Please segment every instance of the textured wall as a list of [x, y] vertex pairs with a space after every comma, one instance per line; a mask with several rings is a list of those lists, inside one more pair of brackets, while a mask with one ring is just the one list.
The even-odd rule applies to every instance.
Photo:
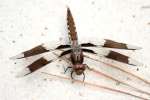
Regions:
[[[140, 100], [140, 99], [130, 96], [108, 91], [109, 90], [100, 89], [76, 83], [71, 83], [71, 81], [61, 80], [57, 78], [42, 74], [41, 72], [46, 72], [68, 77], [70, 76], [69, 73], [63, 74], [63, 68], [68, 66], [65, 62], [57, 62], [50, 64], [44, 68], [28, 76], [20, 78], [16, 77], [23, 69], [26, 66], [42, 55], [26, 59], [20, 60], [10, 60], [9, 58], [23, 51], [31, 48], [41, 43], [50, 42], [50, 46], [57, 44], [56, 41], [61, 41], [63, 44], [68, 42], [67, 34], [66, 21], [66, 5], [69, 6], [73, 14], [76, 24], [78, 34], [80, 42], [96, 40], [94, 41], [98, 42], [101, 38], [106, 38], [139, 46], [143, 48], [142, 50], [135, 52], [130, 52], [122, 51], [126, 54], [131, 56], [144, 64], [141, 66], [128, 66], [124, 64], [117, 64], [122, 66], [121, 68], [129, 71], [150, 81], [150, 66], [148, 66], [150, 63], [150, 54], [149, 56], [150, 48], [149, 44], [150, 42], [150, 0], [0, 0], [0, 100], [68, 100], [134, 100]], [[147, 85], [136, 79], [126, 74], [115, 69], [112, 69], [103, 64], [99, 63], [86, 59], [85, 63], [87, 63], [96, 69], [106, 73], [109, 75], [142, 89], [142, 88], [146, 91], [150, 91]], [[132, 89], [102, 76], [96, 75], [90, 71], [86, 71], [86, 81], [97, 84], [101, 85], [105, 85], [114, 88], [122, 90], [126, 90], [132, 93], [136, 94]], [[148, 96], [143, 95], [136, 93], [141, 96], [148, 98]], [[111, 62], [109, 59], [107, 62]]]

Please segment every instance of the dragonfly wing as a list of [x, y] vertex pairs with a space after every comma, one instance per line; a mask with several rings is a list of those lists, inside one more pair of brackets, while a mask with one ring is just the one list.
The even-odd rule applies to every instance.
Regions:
[[61, 55], [54, 58], [53, 59], [51, 55], [46, 55], [38, 59], [26, 67], [22, 73], [20, 73], [22, 74], [18, 76], [24, 76], [32, 73], [38, 70], [51, 63], [64, 56], [70, 53], [71, 50], [65, 50], [67, 51], [63, 51], [58, 55]]
[[135, 65], [139, 65], [139, 62], [135, 60], [130, 57], [120, 53], [116, 52], [112, 50], [105, 50], [100, 53], [94, 52], [96, 51], [89, 49], [84, 49], [86, 48], [82, 49], [84, 51], [82, 52], [93, 54], [97, 56], [100, 56], [110, 59], [120, 62], [127, 64], [137, 66]]
[[56, 50], [61, 49], [70, 48], [70, 45], [60, 45], [53, 49], [51, 49], [49, 45], [51, 44], [45, 44], [47, 43], [43, 44], [42, 44], [35, 47], [29, 50], [23, 52], [13, 57], [10, 58], [13, 59], [19, 59], [28, 57], [37, 55], [43, 53]]
[[104, 39], [102, 42], [97, 45], [96, 45], [93, 43], [82, 43], [81, 46], [84, 47], [100, 47], [113, 48], [119, 49], [132, 50], [137, 50], [142, 48], [135, 46], [123, 43], [118, 42], [108, 39]]

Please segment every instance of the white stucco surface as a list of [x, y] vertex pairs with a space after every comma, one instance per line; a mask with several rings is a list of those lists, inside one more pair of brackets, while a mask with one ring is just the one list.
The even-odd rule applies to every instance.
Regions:
[[[9, 58], [21, 52], [29, 49], [33, 47], [42, 43], [49, 42], [51, 48], [52, 47], [59, 44], [58, 41], [64, 44], [68, 42], [66, 22], [66, 10], [67, 4], [71, 10], [75, 20], [80, 43], [81, 42], [94, 41], [98, 43], [101, 39], [110, 39], [135, 45], [142, 47], [142, 49], [138, 51], [134, 52], [130, 51], [128, 52], [123, 50], [124, 54], [126, 54], [137, 60], [143, 64], [139, 66], [128, 66], [124, 64], [113, 62], [110, 60], [106, 60], [104, 62], [115, 63], [125, 70], [127, 70], [149, 81], [150, 81], [150, 39], [150, 0], [0, 0], [0, 100], [142, 100], [131, 96], [125, 95], [120, 93], [112, 92], [107, 90], [91, 87], [81, 84], [76, 83], [72, 83], [71, 80], [61, 80], [61, 79], [43, 74], [40, 72], [45, 72], [57, 75], [63, 76], [70, 77], [70, 73], [69, 71], [65, 74], [62, 73], [64, 72], [63, 68], [68, 66], [65, 62], [61, 61], [62, 62], [57, 61], [51, 64], [50, 64], [34, 73], [25, 77], [17, 77], [23, 70], [29, 64], [45, 54], [32, 57], [27, 59], [17, 60], [10, 60]], [[128, 83], [141, 89], [143, 89], [148, 92], [150, 91], [150, 86], [146, 85], [140, 81], [120, 71], [111, 68], [101, 63], [96, 62], [86, 59], [85, 58], [85, 62], [97, 70], [104, 72], [113, 77]], [[99, 76], [87, 70], [85, 71], [86, 79], [85, 81], [101, 85], [103, 85], [122, 90], [125, 90], [150, 99], [150, 96], [146, 96], [141, 94], [136, 93], [130, 88], [106, 78], [102, 76]], [[51, 53], [46, 53], [51, 55]], [[79, 78], [82, 79], [82, 76]]]

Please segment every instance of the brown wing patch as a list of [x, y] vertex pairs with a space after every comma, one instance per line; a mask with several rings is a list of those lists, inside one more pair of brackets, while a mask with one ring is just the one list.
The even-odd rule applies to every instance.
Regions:
[[38, 46], [27, 51], [23, 52], [24, 56], [25, 57], [21, 57], [23, 58], [32, 56], [46, 52], [50, 51], [49, 50], [45, 49], [46, 48], [41, 45], [39, 46]]
[[82, 51], [85, 52], [89, 53], [96, 54], [93, 50], [82, 48]]
[[97, 46], [91, 43], [82, 43], [81, 46], [84, 47], [95, 47]]
[[57, 49], [61, 49], [70, 48], [72, 46], [68, 45], [61, 45], [56, 48]]
[[60, 54], [59, 58], [60, 57], [61, 57], [70, 53], [71, 53], [71, 49], [64, 51]]
[[108, 55], [104, 56], [107, 58], [113, 59], [117, 61], [118, 61], [129, 64], [129, 59], [128, 61], [129, 57], [119, 53], [112, 51], [110, 51]]
[[[108, 39], [105, 39], [106, 42], [105, 42], [103, 47], [115, 48], [122, 49], [128, 49], [127, 45], [123, 43], [119, 43]], [[133, 50], [135, 50], [134, 48]]]
[[42, 58], [39, 59], [34, 62], [28, 66], [27, 67], [30, 71], [31, 72], [25, 75], [27, 75], [39, 69], [52, 62], [52, 60], [49, 61], [42, 57]]

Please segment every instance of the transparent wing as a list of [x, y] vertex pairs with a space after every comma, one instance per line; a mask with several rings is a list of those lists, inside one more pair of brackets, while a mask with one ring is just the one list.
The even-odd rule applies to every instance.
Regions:
[[113, 48], [119, 49], [132, 50], [137, 50], [142, 48], [136, 46], [123, 43], [117, 42], [112, 40], [106, 39], [102, 40], [98, 45], [96, 45], [93, 43], [82, 43], [81, 46], [84, 47], [100, 47]]
[[95, 51], [90, 49], [82, 48], [83, 52], [93, 54], [95, 55], [104, 57], [110, 59], [120, 62], [131, 65], [136, 65], [134, 66], [139, 65], [139, 62], [126, 55], [116, 52], [112, 50], [103, 50], [100, 52], [95, 52]]
[[54, 58], [54, 57], [51, 56], [53, 55], [46, 55], [38, 59], [29, 65], [27, 66], [26, 67], [21, 74], [21, 75], [18, 76], [24, 76], [32, 73], [38, 70], [51, 63], [64, 56], [68, 55], [71, 51], [72, 50], [65, 50], [67, 51], [63, 50], [65, 51], [61, 51], [60, 55]]
[[60, 45], [53, 49], [52, 50], [49, 43], [45, 43], [40, 45], [39, 45], [29, 50], [23, 52], [15, 56], [11, 57], [11, 59], [19, 59], [28, 57], [33, 56], [47, 52], [50, 52], [51, 51], [63, 49], [70, 48], [70, 45]]

